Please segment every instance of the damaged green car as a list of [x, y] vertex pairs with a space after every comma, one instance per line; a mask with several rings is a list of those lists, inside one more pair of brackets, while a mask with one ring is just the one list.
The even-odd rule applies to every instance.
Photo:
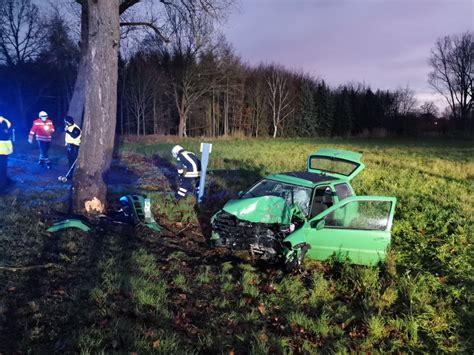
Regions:
[[235, 250], [248, 250], [252, 254], [268, 260], [274, 260], [283, 257], [288, 269], [298, 267], [305, 257], [323, 261], [334, 255], [340, 260], [348, 259], [351, 263], [363, 265], [373, 265], [385, 259], [391, 236], [391, 229], [396, 201], [394, 197], [356, 196], [349, 182], [365, 168], [359, 153], [335, 149], [323, 148], [308, 157], [307, 171], [282, 173], [269, 176], [256, 183], [238, 199], [230, 201], [212, 217], [212, 233], [211, 240], [215, 246], [227, 246]]

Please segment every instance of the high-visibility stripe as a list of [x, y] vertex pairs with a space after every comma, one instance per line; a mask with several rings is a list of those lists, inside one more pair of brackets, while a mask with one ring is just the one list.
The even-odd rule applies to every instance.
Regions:
[[178, 169], [178, 174], [182, 174], [184, 171], [184, 169]]
[[36, 139], [39, 141], [49, 142], [51, 141], [51, 137], [39, 136], [37, 134]]
[[180, 191], [178, 191], [178, 195], [183, 196], [187, 195], [186, 194]]
[[[65, 136], [65, 140], [66, 144], [72, 144], [78, 146], [80, 146], [81, 138], [81, 132], [78, 137], [74, 138], [70, 136], [70, 135], [66, 133]], [[75, 124], [73, 124], [69, 126], [65, 129], [69, 132], [74, 132], [72, 131], [76, 128], [80, 130], [80, 128]]]
[[184, 176], [184, 177], [188, 177], [193, 178], [198, 177], [200, 176], [200, 172], [188, 172], [190, 173], [186, 173]]
[[9, 120], [3, 117], [1, 117], [0, 120], [0, 125], [3, 122], [5, 122], [7, 126], [8, 129], [10, 129], [12, 124], [11, 123]]
[[198, 170], [196, 163], [194, 161], [189, 154], [190, 153], [185, 151], [181, 153], [192, 166], [192, 171], [195, 172]]
[[186, 192], [187, 192], [187, 189], [181, 187], [180, 186], [179, 191]]
[[9, 140], [7, 141], [0, 141], [0, 155], [8, 155], [12, 154], [13, 150], [12, 142]]

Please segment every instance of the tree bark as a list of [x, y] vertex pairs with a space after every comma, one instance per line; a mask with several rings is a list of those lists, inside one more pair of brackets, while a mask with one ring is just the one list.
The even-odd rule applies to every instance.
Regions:
[[118, 60], [119, 30], [119, 1], [87, 0], [88, 10], [89, 38], [87, 52], [86, 91], [82, 142], [74, 179], [73, 208], [75, 212], [92, 214], [105, 212], [106, 200], [107, 187], [103, 179], [103, 174], [109, 169], [112, 158], [116, 123], [117, 97]]
[[83, 113], [85, 101], [86, 89], [87, 52], [88, 42], [88, 33], [89, 29], [88, 22], [88, 5], [86, 1], [82, 2], [81, 21], [81, 37], [80, 50], [81, 48], [80, 58], [76, 80], [75, 82], [73, 94], [69, 104], [67, 115], [73, 117], [76, 123], [80, 126], [82, 126], [83, 120]]

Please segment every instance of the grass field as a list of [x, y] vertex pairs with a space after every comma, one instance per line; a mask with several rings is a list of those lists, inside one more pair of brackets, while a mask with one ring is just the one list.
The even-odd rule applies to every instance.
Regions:
[[[143, 228], [132, 229], [113, 225], [97, 228], [90, 234], [73, 231], [52, 235], [46, 232], [51, 210], [65, 208], [58, 202], [39, 201], [33, 206], [27, 202], [40, 196], [1, 196], [3, 206], [8, 206], [0, 216], [0, 261], [8, 265], [53, 265], [47, 268], [24, 272], [0, 271], [0, 352], [72, 352], [95, 353], [105, 352], [170, 353], [264, 353], [367, 352], [470, 352], [474, 347], [474, 254], [472, 250], [474, 205], [474, 142], [447, 140], [219, 140], [215, 141], [211, 158], [209, 185], [210, 198], [204, 206], [196, 208], [190, 199], [176, 204], [168, 194], [169, 186], [165, 178], [149, 178], [139, 187], [152, 198], [154, 214], [170, 231], [157, 235]], [[362, 267], [331, 261], [326, 263], [306, 262], [302, 272], [289, 275], [276, 266], [254, 262], [245, 256], [208, 249], [206, 239], [208, 217], [237, 192], [271, 172], [305, 170], [306, 156], [321, 147], [334, 147], [362, 152], [366, 168], [352, 184], [357, 194], [394, 196], [398, 199], [392, 235], [392, 247], [387, 263], [377, 268]], [[147, 175], [159, 155], [162, 165], [170, 159], [171, 139], [149, 139], [121, 144], [118, 153], [122, 162], [138, 175]], [[179, 143], [189, 150], [199, 151], [199, 140], [189, 140]]]

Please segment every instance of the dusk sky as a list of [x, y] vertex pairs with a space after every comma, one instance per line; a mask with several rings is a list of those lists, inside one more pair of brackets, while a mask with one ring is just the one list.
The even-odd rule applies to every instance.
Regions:
[[224, 27], [225, 34], [243, 60], [251, 64], [263, 62], [282, 64], [287, 67], [306, 72], [323, 79], [332, 86], [353, 82], [364, 82], [374, 89], [394, 89], [408, 86], [416, 91], [420, 104], [428, 100], [434, 100], [440, 107], [445, 106], [444, 101], [434, 95], [434, 90], [426, 83], [430, 68], [428, 62], [431, 49], [438, 37], [474, 30], [474, 0], [240, 0], [239, 9], [232, 14]]

